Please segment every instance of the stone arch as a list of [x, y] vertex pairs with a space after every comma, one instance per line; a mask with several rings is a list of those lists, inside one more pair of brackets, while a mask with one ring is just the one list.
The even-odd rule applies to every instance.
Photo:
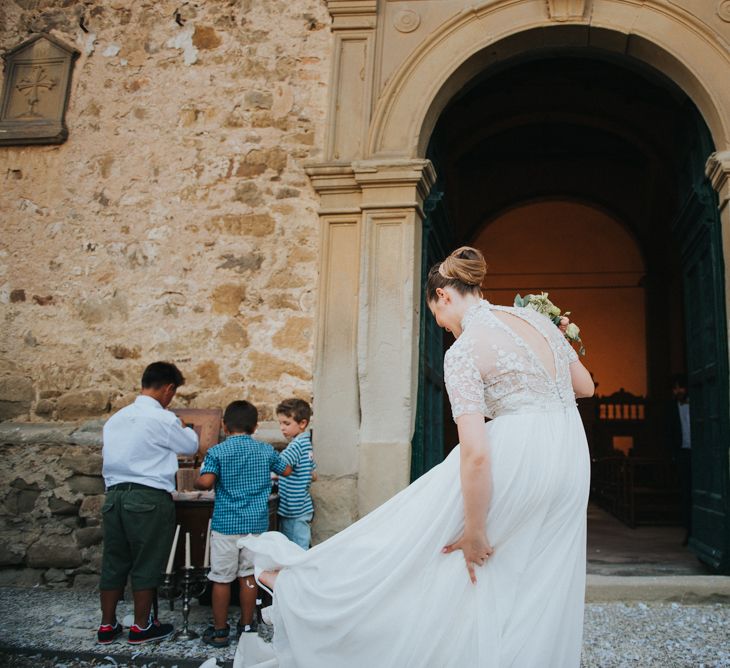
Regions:
[[539, 53], [558, 48], [590, 49], [594, 51], [631, 57], [674, 82], [692, 99], [707, 123], [718, 151], [724, 151], [730, 144], [730, 90], [723, 78], [730, 65], [730, 52], [717, 34], [697, 18], [666, 2], [639, 3], [620, 0], [594, 0], [589, 19], [557, 24], [546, 15], [537, 21], [532, 11], [524, 11], [526, 2], [500, 0], [465, 9], [444, 24], [424, 41], [390, 78], [375, 109], [368, 139], [368, 155], [375, 158], [424, 158], [430, 135], [441, 112], [455, 93], [486, 68], [507, 62], [515, 56]]

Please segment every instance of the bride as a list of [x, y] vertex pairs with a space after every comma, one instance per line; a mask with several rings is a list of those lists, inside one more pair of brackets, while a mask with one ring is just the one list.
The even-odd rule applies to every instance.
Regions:
[[274, 625], [273, 648], [253, 634], [242, 634], [234, 665], [310, 668], [397, 668], [576, 667], [580, 664], [585, 583], [586, 509], [589, 486], [589, 457], [584, 431], [574, 397], [591, 396], [594, 390], [592, 379], [559, 329], [546, 317], [530, 309], [495, 306], [480, 297], [487, 264], [479, 250], [463, 246], [430, 271], [425, 288], [427, 303], [438, 324], [456, 337], [444, 360], [445, 381], [460, 442], [444, 461], [370, 514], [323, 543], [306, 552], [276, 532], [241, 539], [239, 544], [251, 551], [259, 581], [275, 591], [270, 615]]

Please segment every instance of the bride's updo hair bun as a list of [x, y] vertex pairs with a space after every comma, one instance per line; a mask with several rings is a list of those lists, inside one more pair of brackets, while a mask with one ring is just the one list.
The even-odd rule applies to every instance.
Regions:
[[437, 301], [436, 289], [451, 286], [461, 294], [473, 293], [481, 296], [481, 285], [487, 272], [487, 265], [483, 255], [478, 249], [467, 246], [463, 246], [453, 251], [443, 262], [435, 265], [430, 269], [426, 284], [426, 298], [428, 302]]
[[480, 286], [487, 272], [487, 266], [484, 258], [481, 252], [475, 248], [464, 246], [452, 252], [441, 264], [440, 271], [445, 278], [457, 279], [467, 285]]

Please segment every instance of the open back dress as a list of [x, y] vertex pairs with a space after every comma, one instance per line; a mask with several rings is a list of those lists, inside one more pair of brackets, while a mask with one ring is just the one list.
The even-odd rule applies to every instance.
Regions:
[[456, 540], [464, 529], [464, 515], [458, 445], [441, 463], [377, 509], [328, 540], [305, 552], [276, 531], [240, 540], [263, 569], [280, 569], [270, 614], [274, 624], [273, 644], [264, 648], [262, 640], [243, 633], [237, 652], [235, 667], [268, 666], [286, 668], [578, 668], [581, 654], [586, 560], [586, 509], [589, 487], [589, 457], [584, 429], [575, 402], [569, 367], [578, 356], [549, 318], [529, 309], [494, 306], [483, 299], [466, 310], [461, 334], [445, 355], [445, 379], [454, 417], [475, 412], [491, 419], [485, 425], [485, 443], [491, 454], [492, 495], [486, 522], [487, 536], [495, 551], [483, 567], [476, 567], [477, 584], [471, 584], [461, 550], [445, 555], [441, 549]]

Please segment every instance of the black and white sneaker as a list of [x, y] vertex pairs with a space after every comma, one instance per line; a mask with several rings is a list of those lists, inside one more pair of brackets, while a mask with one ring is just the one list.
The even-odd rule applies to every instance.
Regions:
[[163, 624], [156, 620], [149, 624], [147, 628], [140, 628], [136, 623], [130, 627], [128, 639], [128, 644], [141, 644], [160, 641], [170, 636], [174, 632], [174, 628], [172, 624]]
[[100, 625], [97, 632], [97, 644], [110, 644], [123, 632], [123, 628], [119, 621], [115, 621], [114, 625], [104, 624]]

